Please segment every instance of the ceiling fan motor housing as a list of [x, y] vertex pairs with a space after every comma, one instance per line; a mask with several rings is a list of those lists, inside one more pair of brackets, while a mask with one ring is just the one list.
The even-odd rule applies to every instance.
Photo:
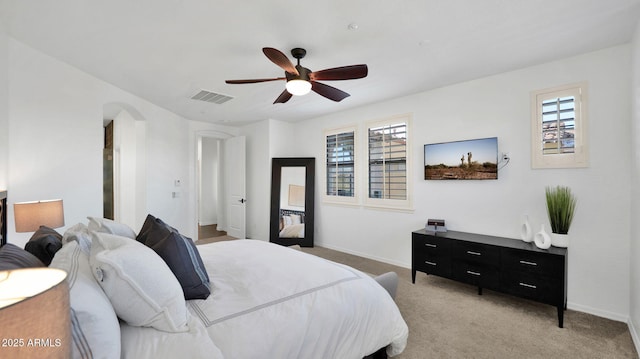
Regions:
[[299, 75], [292, 74], [288, 72], [285, 71], [285, 74], [287, 81], [298, 79], [308, 81], [310, 81], [310, 76], [311, 70], [300, 65], [297, 65], [296, 68], [299, 74]]
[[[301, 59], [305, 57], [306, 53], [306, 50], [302, 48], [295, 48], [291, 50], [291, 53], [293, 57], [299, 60]], [[299, 63], [299, 61], [298, 60], [298, 65]]]

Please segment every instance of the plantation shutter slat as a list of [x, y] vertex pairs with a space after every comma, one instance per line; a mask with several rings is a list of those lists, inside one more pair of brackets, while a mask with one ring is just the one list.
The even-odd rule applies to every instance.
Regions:
[[369, 129], [368, 137], [369, 165], [369, 198], [374, 198], [404, 200], [407, 199], [407, 184], [406, 161], [407, 152], [406, 143], [407, 127], [406, 123], [399, 123]]
[[543, 155], [550, 155], [568, 153], [575, 153], [575, 99], [572, 95], [568, 97], [558, 97], [546, 100], [542, 102], [542, 151]]
[[354, 166], [355, 156], [354, 148], [355, 144], [355, 133], [351, 131], [326, 136], [327, 182], [326, 194], [330, 196], [351, 197], [355, 196]]

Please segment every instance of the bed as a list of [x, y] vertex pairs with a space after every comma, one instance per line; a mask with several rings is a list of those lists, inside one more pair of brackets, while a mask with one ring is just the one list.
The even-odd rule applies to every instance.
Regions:
[[279, 238], [305, 238], [305, 212], [285, 209], [280, 209], [280, 225]]
[[154, 217], [166, 236], [160, 241], [151, 238], [155, 233], [146, 228], [150, 217], [138, 234], [123, 224], [91, 217], [88, 225], [80, 223], [68, 229], [61, 240], [63, 247], [54, 256], [50, 266], [66, 270], [69, 274], [74, 343], [73, 358], [142, 358], [362, 358], [376, 353], [391, 356], [401, 353], [406, 345], [409, 330], [390, 294], [369, 275], [347, 266], [333, 262], [290, 248], [263, 241], [249, 239], [219, 242], [197, 246], [173, 228]]

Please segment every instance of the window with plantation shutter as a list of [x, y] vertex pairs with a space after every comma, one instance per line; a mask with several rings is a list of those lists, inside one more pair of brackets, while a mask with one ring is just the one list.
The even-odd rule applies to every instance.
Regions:
[[330, 201], [336, 201], [346, 203], [355, 202], [356, 194], [355, 152], [355, 129], [349, 128], [330, 131], [325, 131], [326, 147], [326, 177], [325, 200]]
[[368, 125], [368, 190], [366, 204], [376, 206], [404, 209], [409, 209], [411, 205], [409, 189], [409, 147], [408, 143], [409, 129], [409, 116], [400, 116]]
[[532, 136], [532, 168], [558, 168], [587, 167], [587, 149], [586, 93], [587, 87], [586, 83], [582, 83], [532, 92], [532, 116], [531, 120]]

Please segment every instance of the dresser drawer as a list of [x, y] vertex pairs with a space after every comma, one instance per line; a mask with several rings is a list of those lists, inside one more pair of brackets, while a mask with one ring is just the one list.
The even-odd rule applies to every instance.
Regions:
[[556, 306], [564, 302], [564, 294], [563, 281], [559, 279], [542, 276], [538, 276], [530, 273], [501, 272], [501, 284], [504, 292], [521, 297], [538, 301]]
[[501, 254], [501, 261], [504, 272], [513, 271], [523, 273], [527, 273], [555, 278], [564, 278], [564, 269], [565, 265], [563, 256], [557, 256], [543, 253], [506, 248], [503, 248]]
[[454, 260], [452, 267], [452, 273], [453, 279], [480, 287], [492, 289], [498, 288], [499, 284], [499, 271], [494, 267], [487, 266], [470, 263], [467, 262]]
[[437, 253], [449, 255], [451, 246], [451, 240], [445, 238], [441, 238], [433, 236], [429, 236], [413, 234], [412, 241], [412, 249], [414, 253], [428, 253], [433, 254]]
[[451, 277], [451, 261], [449, 256], [438, 253], [413, 253], [412, 266], [413, 270], [420, 271], [425, 273], [437, 275], [449, 278]]
[[451, 246], [451, 241], [446, 238], [440, 238], [435, 236], [412, 233], [412, 270], [449, 278], [451, 277], [451, 256], [450, 252]]
[[452, 255], [455, 260], [469, 263], [484, 264], [497, 267], [500, 263], [500, 248], [498, 247], [483, 244], [461, 241], [454, 241], [452, 248]]

